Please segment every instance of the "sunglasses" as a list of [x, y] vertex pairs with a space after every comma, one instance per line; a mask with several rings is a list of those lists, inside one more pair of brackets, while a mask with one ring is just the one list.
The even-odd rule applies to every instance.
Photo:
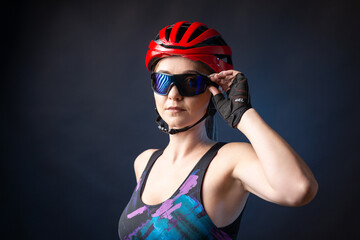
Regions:
[[218, 87], [215, 83], [210, 80], [206, 75], [200, 74], [169, 74], [155, 72], [151, 74], [152, 85], [152, 89], [158, 94], [163, 95], [167, 95], [171, 89], [172, 85], [175, 85], [182, 96], [193, 96], [198, 95], [206, 91], [207, 86], [212, 85]]

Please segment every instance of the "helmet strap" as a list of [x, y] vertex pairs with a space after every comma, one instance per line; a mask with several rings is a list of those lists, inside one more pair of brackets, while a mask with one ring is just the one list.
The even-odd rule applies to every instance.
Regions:
[[210, 101], [209, 105], [206, 112], [203, 117], [194, 124], [183, 128], [177, 129], [170, 129], [164, 125], [166, 124], [165, 122], [161, 117], [158, 112], [156, 108], [155, 109], [158, 115], [156, 122], [158, 125], [158, 129], [165, 133], [172, 135], [177, 133], [186, 131], [190, 129], [195, 126], [201, 122], [209, 116], [213, 116], [216, 112], [216, 110], [213, 105], [212, 101]]

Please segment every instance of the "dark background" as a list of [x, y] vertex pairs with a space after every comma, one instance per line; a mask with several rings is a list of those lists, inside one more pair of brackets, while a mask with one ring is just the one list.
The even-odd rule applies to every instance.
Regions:
[[[1, 239], [29, 239], [33, 240], [54, 239], [117, 239], [117, 221], [135, 186], [135, 177], [133, 173], [133, 159], [145, 149], [165, 147], [168, 137], [156, 129], [153, 98], [144, 61], [148, 43], [162, 27], [180, 20], [200, 21], [219, 31], [232, 48], [235, 68], [245, 73], [249, 80], [253, 105], [267, 123], [283, 136], [311, 167], [319, 183], [319, 192], [315, 199], [305, 207], [293, 208], [278, 206], [253, 196], [249, 198], [238, 239], [355, 239], [358, 233], [359, 167], [359, 104], [360, 100], [359, 63], [359, 16], [355, 1], [209, 1], [134, 1], [8, 1], [1, 4], [2, 43], [1, 48], [1, 164], [0, 168], [1, 194]], [[243, 136], [218, 120], [220, 141], [246, 141]]]

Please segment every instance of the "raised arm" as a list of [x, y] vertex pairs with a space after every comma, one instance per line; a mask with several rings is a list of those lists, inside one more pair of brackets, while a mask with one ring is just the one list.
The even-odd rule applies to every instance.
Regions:
[[216, 106], [220, 108], [220, 113], [228, 123], [231, 126], [241, 131], [249, 140], [251, 144], [232, 143], [228, 148], [228, 157], [237, 160], [233, 172], [233, 177], [240, 180], [247, 190], [266, 200], [279, 204], [289, 206], [301, 206], [311, 201], [316, 194], [318, 187], [317, 183], [310, 169], [302, 159], [283, 138], [272, 129], [251, 106], [249, 99], [247, 81], [243, 76], [240, 77], [239, 72], [233, 70], [229, 70], [222, 73], [211, 76], [211, 79], [216, 82], [226, 91], [228, 90], [229, 99], [224, 98], [218, 89], [212, 88], [210, 90], [215, 97]]
[[249, 146], [247, 152], [250, 158], [239, 161], [234, 170], [233, 176], [241, 180], [247, 190], [269, 201], [288, 206], [301, 206], [306, 204], [312, 200], [316, 194], [318, 187], [317, 183], [310, 169], [302, 159], [283, 138], [267, 125], [257, 112], [253, 109], [248, 109], [238, 125], [238, 129], [245, 134], [251, 143], [251, 147]]

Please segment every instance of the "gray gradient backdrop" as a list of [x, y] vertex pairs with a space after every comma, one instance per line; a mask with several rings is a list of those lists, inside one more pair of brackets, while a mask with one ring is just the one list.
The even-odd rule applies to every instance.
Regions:
[[[200, 21], [218, 30], [232, 48], [235, 68], [245, 73], [249, 80], [253, 106], [269, 124], [288, 141], [310, 166], [318, 180], [320, 188], [315, 200], [303, 208], [289, 208], [271, 204], [254, 196], [250, 196], [238, 239], [354, 239], [358, 232], [359, 168], [359, 65], [359, 19], [354, 1], [212, 1], [134, 1], [11, 1], [2, 4], [1, 13], [2, 40], [1, 137], [1, 239], [28, 239], [33, 240], [58, 239], [117, 240], [117, 221], [135, 186], [133, 159], [146, 148], [159, 148], [165, 146], [168, 137], [156, 129], [153, 97], [144, 61], [148, 43], [162, 27], [180, 20]], [[246, 141], [243, 135], [229, 128], [219, 119], [219, 135], [221, 141]]]

